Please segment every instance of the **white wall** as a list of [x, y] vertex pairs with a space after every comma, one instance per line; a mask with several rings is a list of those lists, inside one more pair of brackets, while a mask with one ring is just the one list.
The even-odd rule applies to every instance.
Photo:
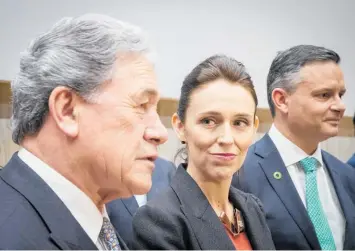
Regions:
[[306, 43], [326, 46], [335, 50], [340, 54], [343, 60], [342, 64], [347, 84], [348, 93], [345, 97], [345, 102], [348, 108], [345, 114], [352, 115], [355, 110], [355, 99], [350, 96], [355, 94], [355, 52], [354, 48], [355, 32], [354, 26], [355, 22], [355, 1], [351, 0], [286, 0], [250, 0], [246, 1], [230, 0], [175, 0], [140, 0], [100, 0], [0, 0], [0, 33], [1, 37], [0, 48], [0, 79], [12, 79], [18, 67], [19, 54], [26, 46], [29, 40], [52, 25], [55, 21], [64, 16], [74, 16], [89, 12], [108, 14], [119, 19], [132, 22], [145, 28], [151, 35], [159, 54], [158, 71], [162, 96], [177, 98], [179, 94], [180, 85], [183, 78], [194, 65], [206, 57], [216, 53], [225, 53], [235, 57], [244, 63], [250, 71], [255, 81], [261, 107], [267, 107], [265, 80], [270, 63], [276, 52], [297, 44]]

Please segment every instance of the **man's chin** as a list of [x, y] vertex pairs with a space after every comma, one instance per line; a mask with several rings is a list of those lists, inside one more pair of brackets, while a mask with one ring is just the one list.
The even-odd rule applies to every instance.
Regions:
[[328, 127], [323, 130], [322, 129], [323, 133], [325, 139], [324, 140], [337, 136], [338, 136], [339, 132], [339, 127], [328, 126]]
[[132, 188], [131, 190], [134, 196], [135, 195], [141, 195], [146, 194], [150, 191], [152, 184], [151, 177], [150, 180], [145, 181], [139, 180], [136, 184], [132, 184]]

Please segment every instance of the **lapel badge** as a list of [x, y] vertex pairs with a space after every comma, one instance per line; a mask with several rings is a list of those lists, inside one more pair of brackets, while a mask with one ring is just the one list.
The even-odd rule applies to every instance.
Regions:
[[273, 174], [274, 178], [278, 180], [282, 178], [282, 174], [279, 172], [274, 172]]

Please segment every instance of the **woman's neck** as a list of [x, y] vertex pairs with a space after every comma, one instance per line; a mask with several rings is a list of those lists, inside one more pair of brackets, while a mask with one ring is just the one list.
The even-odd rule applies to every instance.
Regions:
[[227, 180], [219, 181], [213, 181], [206, 179], [194, 166], [188, 165], [187, 171], [192, 178], [193, 178], [200, 188], [206, 197], [212, 207], [218, 216], [220, 216], [221, 212], [225, 212], [229, 216], [233, 210], [233, 207], [229, 201], [229, 193], [231, 182], [231, 178]]

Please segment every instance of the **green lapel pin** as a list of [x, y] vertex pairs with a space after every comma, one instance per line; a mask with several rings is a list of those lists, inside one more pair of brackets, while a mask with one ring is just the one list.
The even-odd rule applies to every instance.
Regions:
[[282, 174], [279, 172], [274, 172], [274, 175], [273, 173], [274, 178], [278, 180], [282, 178]]

